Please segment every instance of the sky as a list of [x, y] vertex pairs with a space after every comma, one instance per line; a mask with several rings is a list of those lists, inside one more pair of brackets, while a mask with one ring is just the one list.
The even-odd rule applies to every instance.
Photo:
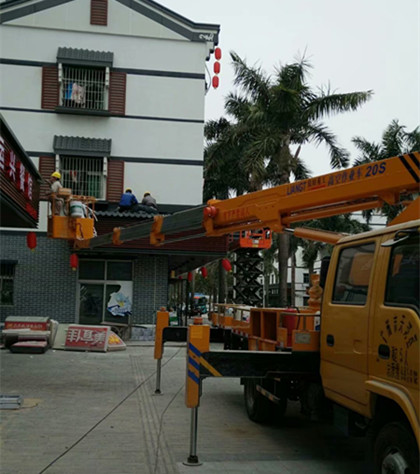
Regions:
[[[332, 91], [339, 93], [373, 90], [374, 96], [357, 111], [326, 118], [324, 122], [338, 138], [338, 142], [351, 153], [351, 161], [357, 158], [358, 152], [351, 142], [352, 137], [359, 136], [376, 143], [380, 142], [384, 130], [395, 118], [410, 131], [420, 125], [420, 0], [277, 0], [157, 0], [157, 2], [194, 22], [220, 24], [219, 46], [222, 50], [220, 85], [218, 89], [210, 89], [205, 99], [205, 120], [218, 119], [224, 115], [224, 101], [228, 93], [235, 90], [233, 83], [234, 76], [229, 53], [233, 50], [251, 66], [260, 66], [267, 74], [274, 74], [274, 67], [294, 62], [304, 54], [313, 66], [308, 81], [313, 90], [329, 84]], [[324, 146], [304, 145], [300, 155], [314, 175], [330, 172], [328, 149]], [[213, 71], [214, 55], [207, 64], [209, 71]]]

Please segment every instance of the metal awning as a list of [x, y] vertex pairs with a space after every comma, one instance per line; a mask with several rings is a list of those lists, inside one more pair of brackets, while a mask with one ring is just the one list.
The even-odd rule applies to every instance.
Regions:
[[82, 156], [109, 157], [111, 154], [111, 147], [112, 139], [106, 139], [90, 138], [80, 137], [54, 136], [53, 147], [56, 154], [70, 154], [76, 156]]
[[106, 52], [83, 49], [70, 48], [66, 47], [59, 47], [57, 55], [57, 63], [64, 63], [70, 65], [83, 65], [95, 67], [112, 67], [113, 61], [113, 52]]

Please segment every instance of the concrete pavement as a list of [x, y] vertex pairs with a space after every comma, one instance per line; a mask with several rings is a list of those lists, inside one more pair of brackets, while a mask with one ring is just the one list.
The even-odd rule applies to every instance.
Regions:
[[3, 474], [90, 474], [96, 472], [126, 474], [266, 473], [295, 474], [317, 473], [346, 474], [363, 473], [363, 439], [350, 439], [330, 425], [310, 422], [300, 416], [298, 404], [292, 404], [282, 425], [259, 425], [248, 420], [243, 404], [243, 391], [237, 379], [206, 379], [203, 384], [203, 393], [198, 414], [198, 438], [197, 453], [202, 465], [193, 467], [185, 466], [190, 447], [190, 410], [184, 406], [185, 345], [166, 345], [162, 365], [162, 395], [154, 395], [156, 362], [153, 358], [153, 342], [130, 342], [126, 351], [105, 353], [52, 351], [39, 355], [13, 354], [6, 350], [1, 351], [1, 394], [6, 395], [22, 395], [25, 403], [20, 410], [0, 410], [2, 420], [0, 469]]

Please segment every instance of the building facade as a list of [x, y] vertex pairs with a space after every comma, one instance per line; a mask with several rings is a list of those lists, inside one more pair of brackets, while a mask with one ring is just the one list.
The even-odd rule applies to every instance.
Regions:
[[110, 246], [80, 253], [77, 271], [70, 269], [69, 258], [73, 251], [71, 242], [48, 239], [46, 235], [47, 226], [49, 177], [56, 169], [61, 173], [63, 186], [78, 195], [87, 195], [96, 197], [96, 229], [99, 234], [109, 231], [114, 225], [127, 226], [154, 217], [145, 207], [121, 214], [117, 204], [125, 188], [131, 188], [139, 200], [149, 190], [157, 201], [160, 213], [169, 213], [202, 204], [204, 100], [210, 81], [205, 66], [218, 42], [219, 25], [193, 22], [150, 0], [64, 0], [35, 1], [10, 0], [0, 4], [2, 56], [0, 63], [0, 110], [35, 165], [41, 177], [37, 249], [30, 253], [25, 245], [26, 231], [17, 229], [2, 220], [0, 254], [1, 260], [16, 260], [13, 304], [1, 306], [1, 318], [11, 315], [34, 315], [49, 316], [63, 322], [99, 323], [103, 321], [126, 321], [129, 316], [134, 323], [152, 323], [156, 309], [167, 303], [169, 275], [182, 273], [224, 255], [226, 251], [226, 239], [199, 239], [160, 249], [152, 248], [146, 241], [135, 241], [116, 248]]

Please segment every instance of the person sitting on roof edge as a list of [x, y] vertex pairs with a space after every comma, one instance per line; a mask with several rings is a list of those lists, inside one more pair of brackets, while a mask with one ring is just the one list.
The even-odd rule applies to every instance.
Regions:
[[123, 194], [122, 195], [119, 204], [119, 211], [135, 210], [138, 203], [138, 202], [135, 196], [130, 188], [127, 188]]
[[157, 209], [157, 205], [156, 201], [151, 195], [150, 191], [146, 191], [142, 200], [141, 204], [147, 206], [154, 208], [156, 211]]

